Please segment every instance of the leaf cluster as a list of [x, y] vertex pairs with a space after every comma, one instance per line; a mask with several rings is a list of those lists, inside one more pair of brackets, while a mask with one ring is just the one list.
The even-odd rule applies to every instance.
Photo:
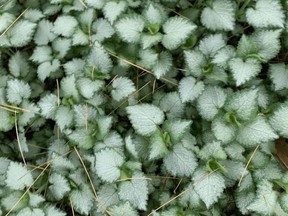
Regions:
[[287, 1], [273, 0], [250, 1], [246, 0], [198, 0], [194, 1], [184, 0], [46, 0], [8, 1], [0, 0], [0, 201], [0, 215], [27, 216], [101, 215], [128, 216], [152, 215], [156, 216], [235, 215], [288, 215], [288, 177], [280, 162], [288, 169], [287, 154], [280, 151], [286, 148], [288, 136]]

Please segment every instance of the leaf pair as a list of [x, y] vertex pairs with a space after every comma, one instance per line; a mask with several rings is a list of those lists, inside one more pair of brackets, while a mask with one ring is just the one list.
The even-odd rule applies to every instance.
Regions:
[[[163, 31], [163, 34], [159, 34], [147, 36], [142, 37], [145, 26], [145, 20], [139, 15], [129, 15], [119, 20], [115, 25], [120, 37], [126, 42], [131, 43], [139, 43], [142, 39], [143, 49], [147, 48], [161, 41], [164, 47], [170, 50], [178, 48], [191, 34], [193, 30], [197, 27], [192, 23], [185, 19], [181, 17], [174, 17], [170, 18], [164, 23], [162, 27]], [[148, 18], [151, 19], [151, 17]]]

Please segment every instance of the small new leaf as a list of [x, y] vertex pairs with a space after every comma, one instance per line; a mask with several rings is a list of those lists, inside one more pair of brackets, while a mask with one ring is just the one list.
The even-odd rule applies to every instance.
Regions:
[[158, 57], [158, 53], [155, 50], [151, 49], [146, 49], [144, 50], [140, 50], [138, 56], [139, 54], [139, 59], [136, 63], [141, 66], [145, 68], [149, 68], [148, 69], [152, 68], [152, 67], [156, 62]]
[[84, 33], [81, 29], [76, 29], [74, 33], [73, 32], [72, 41], [72, 45], [74, 46], [81, 45], [79, 46], [83, 45], [82, 46], [90, 44], [89, 43], [89, 39], [88, 35]]
[[162, 40], [163, 36], [162, 34], [158, 32], [159, 33], [157, 33], [153, 35], [152, 35], [148, 33], [142, 33], [141, 36], [141, 44], [143, 49], [146, 49], [152, 47], [152, 46], [157, 44]]
[[55, 58], [62, 59], [63, 59], [68, 52], [71, 47], [71, 39], [63, 38], [59, 38], [55, 39], [52, 43], [52, 48], [54, 53], [53, 53], [55, 56]]
[[107, 140], [108, 143], [111, 142], [111, 144], [118, 143], [122, 143], [121, 135], [119, 139], [119, 137], [118, 133], [114, 132], [111, 131], [109, 135], [108, 134], [113, 123], [113, 120], [111, 116], [102, 116], [97, 119], [98, 129], [99, 134], [98, 134], [100, 139], [102, 136], [104, 139], [103, 141]]
[[243, 34], [240, 39], [238, 43], [237, 50], [237, 55], [243, 59], [248, 58], [246, 57], [252, 56], [258, 53], [258, 49], [256, 45], [253, 41], [251, 37], [252, 36], [247, 36], [244, 34]]
[[21, 114], [18, 118], [18, 121], [19, 125], [24, 126], [25, 126], [32, 122], [31, 121], [39, 112], [40, 108], [33, 103], [31, 103], [26, 100], [24, 101], [23, 101], [21, 105], [23, 109], [29, 110], [32, 112], [25, 112]]
[[85, 65], [85, 61], [81, 59], [80, 59], [75, 58], [70, 61], [66, 62], [63, 66], [65, 70], [66, 75], [70, 75], [75, 74], [73, 75], [78, 76], [82, 75], [83, 70]]
[[76, 105], [73, 107], [74, 113], [74, 117], [75, 125], [78, 127], [86, 127], [87, 119], [88, 121], [95, 120], [96, 114], [97, 116], [97, 111], [93, 108], [91, 106], [85, 105]]

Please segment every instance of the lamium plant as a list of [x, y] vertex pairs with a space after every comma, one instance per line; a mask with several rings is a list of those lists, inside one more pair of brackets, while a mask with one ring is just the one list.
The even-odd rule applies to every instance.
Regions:
[[83, 215], [136, 216], [271, 215], [283, 216], [288, 215], [288, 141], [288, 43], [288, 0], [146, 0], [0, 0], [0, 211], [0, 215], [23, 216], [48, 216]]

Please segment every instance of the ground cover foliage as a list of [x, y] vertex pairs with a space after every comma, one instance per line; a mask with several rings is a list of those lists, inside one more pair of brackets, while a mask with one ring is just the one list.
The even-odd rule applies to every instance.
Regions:
[[217, 0], [213, 1], [163, 0], [146, 1], [134, 0], [0, 0], [0, 215], [27, 216], [102, 215], [124, 216], [151, 215], [155, 216], [238, 215], [288, 215], [288, 175], [286, 171], [287, 163], [288, 114], [287, 23], [287, 1], [283, 0]]

